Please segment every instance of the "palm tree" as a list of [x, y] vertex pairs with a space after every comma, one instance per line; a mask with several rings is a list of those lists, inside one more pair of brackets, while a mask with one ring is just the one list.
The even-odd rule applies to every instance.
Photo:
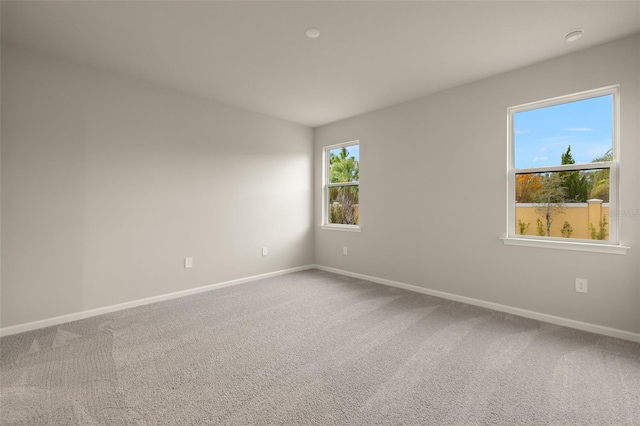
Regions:
[[[603, 200], [605, 202], [609, 202], [610, 174], [610, 169], [601, 169], [590, 173], [589, 177], [590, 183], [589, 194], [589, 198], [595, 198]], [[609, 149], [606, 153], [599, 157], [593, 159], [592, 163], [613, 161], [612, 149]]]

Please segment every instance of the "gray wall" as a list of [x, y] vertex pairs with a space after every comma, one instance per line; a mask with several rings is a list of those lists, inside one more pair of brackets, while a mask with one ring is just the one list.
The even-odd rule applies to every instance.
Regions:
[[[315, 226], [315, 256], [317, 264], [515, 307], [634, 332], [640, 332], [640, 196], [640, 128], [640, 36], [635, 36], [469, 84], [410, 102], [315, 129], [315, 182], [321, 182], [321, 151], [323, 146], [356, 139], [360, 140], [361, 173], [360, 204], [361, 234], [323, 230]], [[621, 242], [632, 247], [627, 256], [510, 246], [506, 246], [498, 239], [506, 234], [506, 130], [507, 107], [613, 84], [621, 84], [621, 210], [633, 212], [621, 220]], [[579, 294], [574, 291], [574, 277], [588, 278], [589, 294]], [[315, 225], [321, 222], [321, 188], [316, 184]], [[349, 255], [341, 254], [344, 245], [349, 246]]]
[[[5, 327], [225, 281], [313, 263], [312, 191], [313, 179], [313, 133], [311, 129], [126, 78], [5, 45], [2, 49], [2, 164], [2, 246], [1, 327]], [[183, 270], [183, 258], [193, 256], [194, 269]], [[269, 256], [261, 257], [260, 246], [269, 246]]]
[[[313, 263], [633, 332], [640, 332], [640, 216], [640, 156], [640, 37], [636, 36], [477, 82], [397, 106], [318, 128], [313, 137], [311, 129], [14, 47], [2, 46], [1, 199], [2, 250], [0, 327], [4, 327], [307, 264]], [[621, 210], [633, 213], [622, 218], [622, 243], [633, 247], [626, 256], [506, 246], [498, 239], [506, 233], [506, 107], [611, 84], [621, 84], [622, 116]], [[322, 146], [356, 139], [361, 141], [361, 234], [320, 230], [320, 163]], [[589, 294], [574, 293], [573, 277], [589, 278]], [[183, 270], [183, 257], [194, 256], [195, 268]], [[260, 257], [262, 245], [270, 246], [270, 256]], [[341, 255], [343, 245], [350, 247], [348, 256]]]

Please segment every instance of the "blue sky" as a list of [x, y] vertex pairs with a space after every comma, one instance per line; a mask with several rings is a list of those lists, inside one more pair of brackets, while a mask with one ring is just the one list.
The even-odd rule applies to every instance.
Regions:
[[576, 163], [591, 163], [594, 158], [601, 156], [612, 148], [613, 114], [613, 95], [602, 96], [518, 113], [514, 114], [515, 160], [515, 168], [541, 167], [561, 164], [561, 156], [570, 144], [572, 154]]

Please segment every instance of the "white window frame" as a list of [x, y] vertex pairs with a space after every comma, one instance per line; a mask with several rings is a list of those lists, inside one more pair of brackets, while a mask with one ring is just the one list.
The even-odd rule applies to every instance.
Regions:
[[354, 186], [360, 186], [360, 182], [330, 183], [329, 171], [330, 171], [329, 163], [330, 155], [330, 151], [341, 148], [355, 145], [360, 146], [360, 141], [356, 140], [350, 141], [323, 147], [322, 166], [323, 169], [322, 174], [323, 193], [322, 198], [322, 224], [320, 225], [322, 229], [355, 232], [361, 232], [361, 221], [359, 217], [359, 224], [357, 225], [337, 224], [329, 223], [329, 189], [333, 187]]
[[[619, 211], [619, 156], [620, 102], [619, 84], [520, 105], [508, 108], [508, 149], [507, 210], [507, 228], [506, 237], [502, 239], [505, 244], [558, 249], [609, 253], [614, 254], [626, 254], [629, 247], [620, 245], [619, 238], [619, 215], [609, 215], [609, 240], [594, 240], [541, 236], [520, 235], [516, 233], [515, 215], [516, 203], [515, 197], [516, 181], [516, 174], [589, 170], [599, 168], [607, 168], [611, 171], [609, 175], [610, 183], [610, 212]], [[593, 98], [606, 95], [613, 95], [613, 126], [612, 145], [613, 161], [597, 163], [573, 164], [515, 169], [515, 140], [514, 117], [516, 113]]]

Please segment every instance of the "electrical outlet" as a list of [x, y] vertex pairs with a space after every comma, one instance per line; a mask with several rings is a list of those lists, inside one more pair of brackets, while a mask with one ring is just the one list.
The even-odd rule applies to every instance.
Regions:
[[345, 246], [343, 248], [343, 254], [346, 255], [348, 254], [348, 248], [349, 247]]
[[267, 256], [268, 254], [268, 247], [262, 247], [262, 256]]
[[580, 278], [576, 278], [575, 281], [575, 291], [578, 292], [583, 293], [587, 293], [588, 289], [587, 284], [587, 279]]
[[189, 258], [185, 258], [184, 263], [184, 267], [185, 269], [192, 268], [193, 266], [193, 258], [191, 257], [187, 257]]

